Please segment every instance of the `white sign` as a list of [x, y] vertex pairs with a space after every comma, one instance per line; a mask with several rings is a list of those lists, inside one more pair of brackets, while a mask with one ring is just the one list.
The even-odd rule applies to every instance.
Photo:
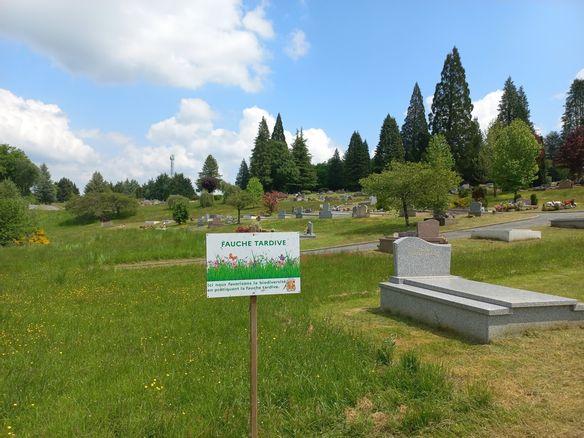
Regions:
[[292, 233], [267, 232], [265, 233], [207, 233], [206, 238], [207, 282], [207, 298], [223, 297], [299, 293], [301, 285], [300, 272], [300, 262], [299, 233]]

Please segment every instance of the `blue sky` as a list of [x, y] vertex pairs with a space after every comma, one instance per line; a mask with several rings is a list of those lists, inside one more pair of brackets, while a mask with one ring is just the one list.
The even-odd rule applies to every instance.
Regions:
[[46, 162], [55, 180], [65, 175], [82, 187], [96, 169], [113, 182], [128, 177], [144, 182], [169, 169], [169, 155], [174, 153], [176, 169], [195, 179], [207, 154], [214, 154], [226, 179], [233, 181], [242, 158], [249, 157], [260, 118], [266, 116], [271, 128], [277, 112], [282, 114], [285, 129], [292, 135], [303, 127], [315, 163], [328, 159], [336, 147], [344, 152], [352, 132], [358, 130], [374, 151], [383, 119], [389, 112], [401, 125], [415, 81], [419, 83], [427, 103], [432, 96], [447, 53], [458, 46], [480, 126], [486, 127], [495, 115], [503, 84], [508, 75], [526, 90], [534, 125], [544, 134], [559, 127], [566, 91], [575, 77], [584, 77], [584, 1], [391, 1], [335, 2], [299, 1], [243, 2], [236, 0], [181, 0], [162, 2], [141, 0], [82, 2], [75, 0], [3, 0], [0, 4], [0, 54], [4, 63], [0, 71], [0, 142], [20, 147], [37, 163]]

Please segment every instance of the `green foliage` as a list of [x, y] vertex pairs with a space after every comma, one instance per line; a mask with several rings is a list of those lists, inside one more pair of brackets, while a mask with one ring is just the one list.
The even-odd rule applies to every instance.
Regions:
[[272, 140], [281, 142], [286, 143], [286, 140], [283, 125], [282, 119], [280, 113], [278, 113], [277, 117], [272, 134], [271, 139]]
[[55, 202], [56, 198], [56, 189], [54, 183], [52, 182], [50, 173], [47, 166], [43, 162], [39, 169], [39, 174], [35, 183], [33, 187], [33, 193], [39, 202], [43, 204], [49, 204]]
[[93, 191], [69, 201], [66, 205], [66, 209], [78, 217], [83, 217], [93, 219], [100, 219], [104, 220], [114, 217], [121, 218], [135, 215], [138, 207], [138, 203], [136, 199], [120, 193], [110, 192], [97, 192]]
[[269, 142], [272, 154], [272, 169], [271, 171], [272, 189], [277, 190], [288, 190], [288, 185], [292, 184], [296, 186], [299, 179], [299, 171], [289, 150], [286, 143], [279, 140], [271, 140]]
[[[170, 178], [169, 183], [169, 190], [170, 194], [174, 194], [183, 196], [190, 199], [194, 197], [195, 193], [191, 180], [182, 173], [176, 173]], [[165, 199], [164, 197], [160, 199]]]
[[401, 131], [401, 136], [403, 143], [406, 160], [418, 162], [422, 159], [428, 144], [430, 135], [429, 135], [423, 99], [419, 86], [416, 82], [414, 87], [405, 119]]
[[0, 182], [0, 246], [4, 246], [14, 242], [31, 233], [34, 229], [32, 216], [28, 207], [28, 203], [21, 197], [19, 188], [12, 180], [6, 179]]
[[530, 196], [530, 201], [531, 205], [538, 205], [538, 199], [537, 194], [533, 193]]
[[557, 152], [563, 143], [561, 135], [556, 131], [551, 131], [545, 136], [544, 141], [545, 155], [547, 159], [553, 160], [555, 157]]
[[584, 125], [584, 79], [575, 79], [571, 85], [566, 98], [564, 113], [562, 117], [562, 135], [565, 139], [572, 132], [579, 127]]
[[58, 202], [67, 202], [75, 196], [79, 196], [79, 191], [76, 185], [72, 181], [67, 178], [63, 177], [56, 184], [56, 188], [57, 190], [56, 194], [56, 198]]
[[23, 151], [7, 144], [0, 144], [0, 180], [9, 179], [13, 181], [19, 189], [21, 194], [24, 196], [29, 195], [31, 186], [35, 183], [39, 171], [37, 167], [27, 156]]
[[430, 117], [430, 123], [433, 135], [438, 134], [443, 134], [451, 148], [455, 161], [457, 170], [465, 180], [470, 181], [473, 177], [470, 162], [477, 157], [469, 152], [473, 137], [476, 133], [476, 128], [473, 124], [472, 113], [473, 106], [471, 102], [469, 89], [466, 81], [464, 68], [461, 63], [458, 50], [455, 46], [452, 52], [447, 55], [441, 75], [441, 80], [437, 83], [432, 104], [432, 113]]
[[373, 171], [379, 173], [385, 169], [391, 161], [404, 161], [405, 153], [403, 143], [396, 120], [388, 114], [384, 120], [380, 133], [379, 141], [374, 154], [373, 161]]
[[377, 362], [382, 365], [391, 365], [395, 354], [396, 347], [395, 338], [388, 338], [383, 341], [382, 345], [378, 348], [377, 353]]
[[188, 218], [188, 214], [187, 201], [185, 197], [181, 199], [177, 199], [173, 202], [172, 211], [172, 215], [175, 222], [180, 225], [187, 222]]
[[256, 206], [260, 204], [262, 197], [264, 193], [264, 189], [261, 182], [260, 182], [259, 178], [255, 177], [251, 177], [245, 190], [249, 193], [251, 201], [251, 205]]
[[424, 194], [422, 204], [432, 209], [434, 216], [438, 216], [443, 215], [447, 211], [449, 203], [449, 191], [460, 183], [460, 176], [453, 170], [454, 164], [454, 160], [450, 151], [450, 148], [443, 135], [434, 135], [430, 140], [426, 153], [426, 157], [425, 161], [429, 164], [430, 170], [420, 177], [426, 180], [422, 182]]
[[112, 186], [112, 191], [118, 193], [122, 193], [133, 197], [137, 197], [137, 194], [141, 188], [139, 183], [135, 179], [130, 180], [126, 178], [124, 181], [119, 181]]
[[248, 207], [252, 205], [253, 201], [252, 196], [248, 191], [237, 188], [237, 189], [230, 192], [231, 193], [225, 195], [225, 202], [230, 205], [237, 209], [237, 223], [240, 224], [241, 222], [241, 210]]
[[214, 198], [213, 194], [206, 191], [202, 191], [200, 195], [199, 201], [201, 207], [205, 208], [213, 206], [214, 202]]
[[265, 118], [263, 117], [259, 124], [258, 133], [255, 139], [250, 161], [250, 175], [259, 179], [263, 187], [267, 189], [272, 187], [272, 166], [273, 156], [271, 150], [270, 133]]
[[[315, 189], [319, 190], [324, 188], [328, 188], [329, 178], [329, 167], [327, 161], [322, 163], [318, 163], [314, 166], [317, 180], [316, 184]], [[340, 162], [340, 157], [339, 160]]]
[[516, 192], [522, 187], [528, 186], [536, 177], [538, 170], [537, 159], [540, 153], [540, 146], [528, 125], [524, 122], [520, 120], [516, 120], [506, 127], [501, 127], [496, 124], [492, 127], [493, 131], [487, 140], [492, 141], [493, 159], [492, 164], [493, 174], [493, 178], [497, 185], [505, 190]]
[[338, 149], [335, 149], [333, 156], [329, 159], [328, 164], [328, 181], [326, 185], [329, 189], [333, 190], [337, 190], [342, 189], [346, 187], [345, 168], [345, 163], [340, 157]]
[[237, 186], [241, 189], [243, 190], [246, 188], [250, 178], [251, 177], [249, 169], [245, 159], [242, 160], [242, 161], [236, 177], [235, 184]]
[[[102, 193], [111, 190], [111, 186], [103, 177], [100, 172], [95, 171], [89, 181], [84, 188], [84, 192], [86, 195], [93, 192]], [[160, 199], [165, 199], [164, 197]]]
[[212, 155], [208, 155], [205, 160], [201, 172], [199, 172], [198, 177], [196, 184], [199, 191], [205, 189], [211, 193], [214, 189], [210, 190], [204, 187], [203, 184], [204, 181], [208, 181], [212, 179], [217, 181], [217, 184], [215, 188], [217, 188], [221, 179], [219, 172], [218, 164], [216, 160]]
[[171, 195], [166, 199], [168, 210], [173, 210], [176, 204], [181, 203], [188, 204], [189, 200], [185, 197], [180, 195]]
[[389, 169], [379, 174], [375, 173], [366, 178], [361, 179], [360, 183], [366, 192], [377, 196], [378, 201], [377, 205], [387, 209], [392, 209], [396, 211], [404, 211], [404, 218], [406, 226], [409, 226], [409, 217], [407, 212], [408, 208], [420, 208], [424, 207], [428, 197], [425, 186], [428, 182], [429, 176], [431, 171], [429, 165], [424, 163], [404, 162], [392, 162]]
[[297, 131], [295, 139], [292, 145], [292, 157], [299, 172], [298, 181], [299, 190], [311, 190], [316, 186], [317, 180], [316, 169], [311, 163], [311, 157], [302, 130]]
[[349, 190], [358, 190], [361, 188], [359, 180], [370, 174], [370, 158], [368, 148], [357, 131], [354, 131], [352, 135], [346, 152], [344, 158], [344, 162], [345, 188]]

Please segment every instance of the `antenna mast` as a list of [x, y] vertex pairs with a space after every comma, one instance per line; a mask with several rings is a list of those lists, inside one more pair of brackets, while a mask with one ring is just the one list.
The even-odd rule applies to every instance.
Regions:
[[175, 159], [174, 155], [170, 155], [170, 161], [171, 165], [170, 170], [170, 176], [173, 177], [174, 175], [174, 159]]

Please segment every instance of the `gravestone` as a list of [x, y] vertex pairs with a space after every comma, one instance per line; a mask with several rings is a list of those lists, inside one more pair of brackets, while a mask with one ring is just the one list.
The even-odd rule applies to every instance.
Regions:
[[572, 189], [574, 184], [573, 181], [569, 179], [567, 179], [560, 181], [557, 186], [558, 188], [559, 189]]
[[421, 239], [413, 237], [404, 237], [393, 242], [394, 264], [394, 276], [398, 277], [439, 276], [450, 275], [451, 253], [451, 244], [435, 244], [429, 243]]
[[386, 282], [380, 283], [381, 297], [381, 309], [413, 318], [417, 321], [441, 328], [447, 328], [475, 341], [487, 343], [494, 339], [516, 334], [529, 330], [569, 326], [581, 326], [584, 321], [584, 304], [573, 299], [464, 279], [450, 274], [451, 245], [435, 245], [416, 238], [405, 237], [394, 242], [394, 275]]
[[232, 216], [228, 215], [227, 217], [226, 215], [226, 224], [228, 225], [232, 225], [234, 222], [234, 218]]
[[354, 206], [352, 212], [352, 217], [355, 218], [366, 218], [370, 216], [367, 205], [361, 204], [360, 205]]
[[327, 201], [323, 204], [323, 208], [320, 210], [319, 214], [319, 218], [322, 219], [332, 219], [332, 212], [330, 209], [330, 205]]
[[472, 201], [470, 204], [469, 211], [469, 215], [472, 216], [481, 216], [482, 214], [482, 203], [477, 201]]
[[541, 231], [535, 231], [527, 229], [480, 229], [471, 231], [471, 238], [476, 239], [499, 240], [509, 242], [537, 239], [541, 239]]
[[278, 219], [284, 219], [286, 218], [286, 214], [285, 210], [280, 210], [278, 213]]
[[377, 197], [375, 196], [370, 196], [369, 198], [369, 202], [371, 206], [375, 207], [378, 201], [377, 202]]
[[101, 223], [101, 227], [108, 228], [109, 228], [113, 226], [113, 222], [109, 220], [107, 221], [102, 221]]
[[425, 240], [439, 238], [439, 221], [433, 219], [423, 221], [417, 223], [417, 237], [421, 238]]
[[303, 213], [304, 211], [302, 206], [298, 207], [297, 207], [294, 209], [295, 217], [298, 218], [302, 219], [303, 217]]
[[225, 225], [221, 222], [221, 218], [217, 216], [215, 216], [209, 224], [208, 226], [209, 228], [214, 227], [220, 227]]
[[204, 216], [200, 216], [202, 217], [199, 217], [197, 222], [197, 226], [200, 227], [204, 226], [206, 223], [205, 217]]
[[300, 238], [315, 238], [316, 236], [314, 233], [313, 229], [313, 225], [311, 221], [310, 220], [307, 224], [306, 232], [301, 234], [300, 233]]

